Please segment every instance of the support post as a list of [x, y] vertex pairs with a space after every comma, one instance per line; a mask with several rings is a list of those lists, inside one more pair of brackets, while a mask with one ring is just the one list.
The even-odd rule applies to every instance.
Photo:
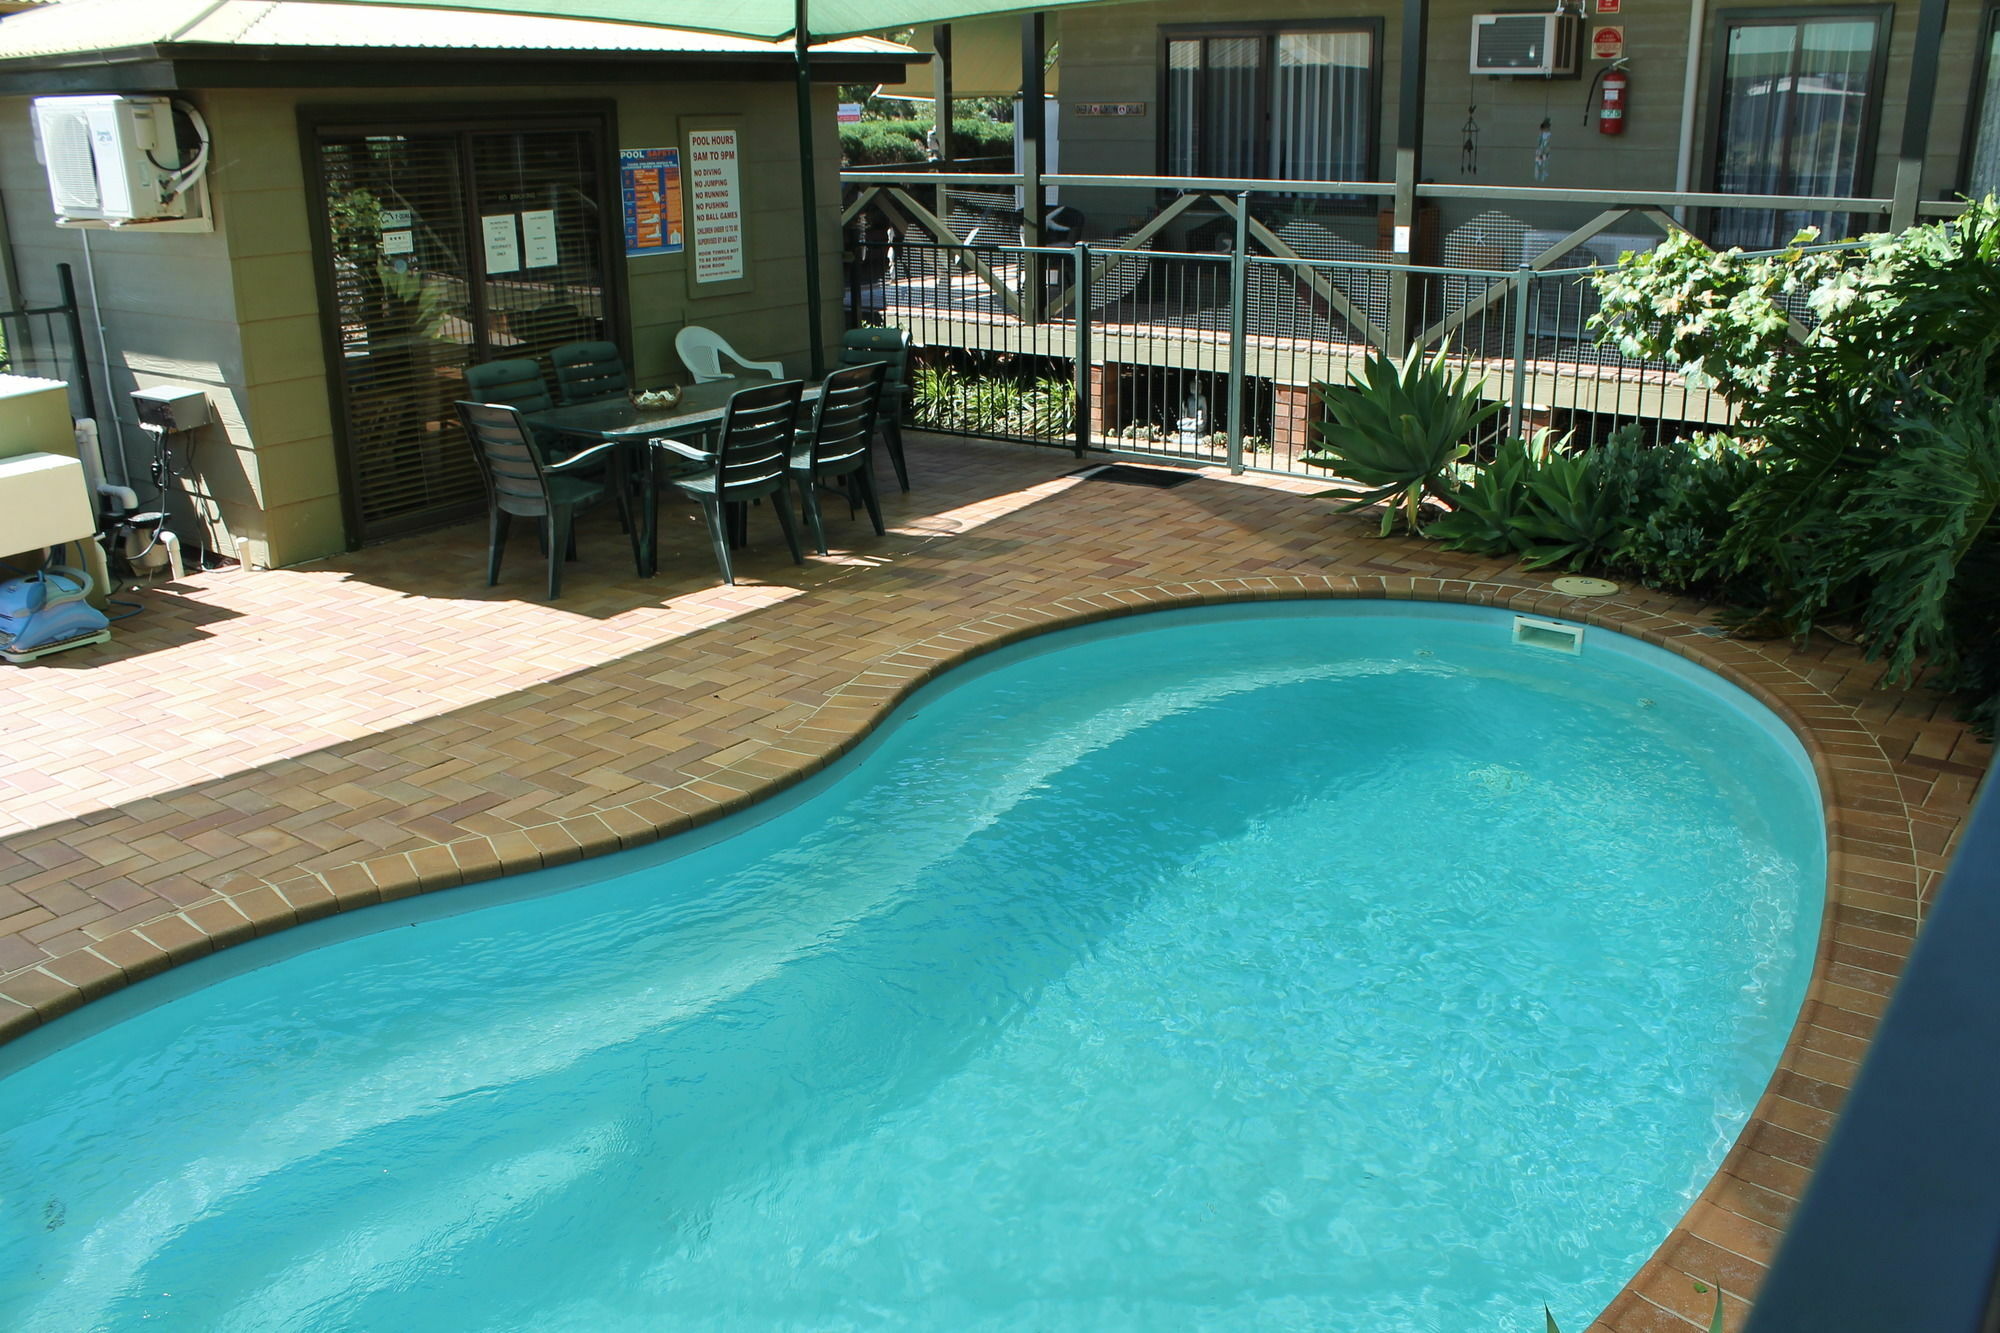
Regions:
[[1917, 206], [1922, 196], [1924, 158], [1930, 133], [1936, 86], [1939, 75], [1939, 59], [1949, 0], [1922, 0], [1919, 10], [1889, 222], [1891, 232], [1901, 232], [1917, 223]]
[[[951, 173], [955, 157], [955, 145], [952, 126], [953, 78], [952, 31], [950, 24], [937, 24], [932, 29], [934, 54], [932, 64], [934, 103], [934, 132], [936, 136], [938, 157], [937, 168], [941, 173]], [[939, 217], [949, 217], [949, 208], [945, 185], [937, 186], [934, 209]]]
[[816, 151], [809, 58], [808, 0], [795, 0], [794, 48], [796, 70], [798, 135], [800, 154], [801, 211], [803, 231], [810, 373], [814, 380], [824, 377], [826, 363], [824, 339], [818, 207], [815, 165]]
[[1514, 317], [1513, 326], [1513, 358], [1509, 434], [1525, 439], [1525, 390], [1529, 291], [1535, 272], [1523, 264], [1517, 271], [1513, 280]]
[[1092, 392], [1091, 386], [1093, 353], [1091, 335], [1091, 302], [1089, 296], [1091, 257], [1089, 244], [1078, 240], [1073, 248], [1076, 291], [1080, 294], [1074, 304], [1074, 366], [1075, 370], [1074, 419], [1074, 453], [1080, 460], [1091, 444]]
[[1247, 252], [1250, 194], [1245, 191], [1238, 195], [1234, 244], [1231, 257], [1231, 290], [1227, 403], [1227, 461], [1232, 476], [1243, 473], [1243, 440], [1244, 436], [1243, 399], [1246, 353]]
[[[1042, 183], [1046, 124], [1044, 67], [1046, 56], [1044, 15], [1038, 11], [1022, 15], [1020, 136], [1021, 140], [1022, 210], [1022, 242], [1027, 247], [1038, 247], [1043, 244], [1045, 193]], [[1044, 300], [1043, 266], [1036, 255], [1025, 256], [1023, 298], [1027, 322], [1039, 322]]]
[[[1428, 26], [1428, 0], [1403, 0], [1392, 220], [1392, 262], [1408, 266], [1417, 226], [1416, 186], [1421, 168]], [[1388, 335], [1394, 342], [1384, 350], [1395, 356], [1407, 346], [1411, 328], [1411, 274], [1404, 268], [1392, 273]]]

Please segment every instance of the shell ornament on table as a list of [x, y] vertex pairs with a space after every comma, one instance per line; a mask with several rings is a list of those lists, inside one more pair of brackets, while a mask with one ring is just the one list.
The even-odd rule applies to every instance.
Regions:
[[634, 405], [643, 408], [675, 407], [681, 400], [682, 392], [679, 387], [669, 386], [660, 389], [634, 392], [630, 396]]

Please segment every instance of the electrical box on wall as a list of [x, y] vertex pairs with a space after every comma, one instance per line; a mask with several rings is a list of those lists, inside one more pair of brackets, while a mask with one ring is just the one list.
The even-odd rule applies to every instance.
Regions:
[[204, 177], [209, 160], [206, 125], [194, 108], [157, 96], [95, 95], [39, 98], [32, 103], [38, 154], [44, 166], [59, 226], [173, 226], [178, 230], [208, 229]]
[[206, 390], [194, 387], [170, 385], [158, 385], [133, 391], [131, 395], [139, 424], [171, 433], [178, 433], [197, 429], [210, 423], [212, 415]]
[[1581, 20], [1576, 14], [1559, 13], [1480, 14], [1473, 17], [1470, 70], [1474, 74], [1553, 77], [1578, 73], [1581, 42]]

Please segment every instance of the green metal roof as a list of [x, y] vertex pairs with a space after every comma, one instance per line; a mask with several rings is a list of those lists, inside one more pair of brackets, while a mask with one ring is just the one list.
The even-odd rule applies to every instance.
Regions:
[[[14, 15], [0, 25], [0, 60], [69, 55], [167, 45], [211, 44], [232, 47], [470, 51], [560, 51], [618, 53], [688, 53], [767, 55], [790, 52], [790, 43], [723, 33], [568, 18], [404, 5], [377, 5], [364, 12], [351, 5], [320, 0], [64, 0]], [[814, 53], [862, 56], [909, 56], [907, 48], [868, 36], [815, 44]]]

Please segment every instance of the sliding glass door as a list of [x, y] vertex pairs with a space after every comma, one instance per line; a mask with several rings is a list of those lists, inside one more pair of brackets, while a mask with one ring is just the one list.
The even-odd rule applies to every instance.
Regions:
[[619, 339], [605, 222], [607, 190], [603, 126], [593, 118], [538, 122], [516, 118], [510, 127], [483, 124], [320, 126], [314, 139], [323, 224], [320, 252], [332, 393], [341, 435], [344, 491], [353, 539], [370, 542], [475, 512], [483, 492], [472, 451], [460, 432], [452, 404], [464, 396], [464, 369], [482, 361], [521, 357], [545, 360], [550, 349], [575, 340]]
[[[1885, 37], [1886, 13], [1872, 8], [1850, 8], [1834, 11], [1768, 11], [1752, 16], [1723, 16], [1714, 182], [1717, 192], [1775, 195], [1851, 196], [1868, 190], [1880, 96], [1880, 57]], [[1841, 211], [1718, 210], [1712, 238], [1716, 244], [1758, 249], [1783, 245], [1802, 227], [1818, 226], [1827, 240], [1844, 237], [1861, 221]]]

